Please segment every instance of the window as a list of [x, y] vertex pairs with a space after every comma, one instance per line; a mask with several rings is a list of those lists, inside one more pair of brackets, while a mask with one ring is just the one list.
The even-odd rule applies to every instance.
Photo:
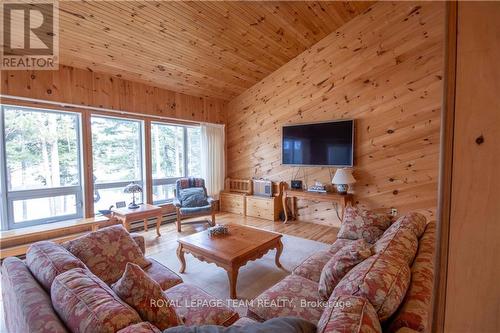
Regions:
[[2, 128], [4, 143], [1, 149], [3, 158], [2, 163], [2, 213], [6, 215], [9, 229], [79, 217], [83, 217], [83, 203], [82, 198], [80, 148], [80, 118], [79, 114], [1, 105]]
[[[123, 193], [123, 188], [127, 185], [133, 182], [138, 184], [144, 187], [143, 176], [142, 149], [142, 121], [100, 116], [92, 116], [91, 120], [93, 163], [94, 191], [94, 210], [97, 214], [98, 210], [108, 209], [117, 202], [122, 201], [131, 202], [131, 195]], [[136, 200], [139, 204], [144, 201], [143, 193], [136, 196]]]
[[153, 183], [153, 202], [156, 204], [171, 201], [174, 197], [175, 183], [177, 179], [184, 177], [196, 177], [201, 175], [201, 167], [200, 154], [201, 149], [200, 136], [200, 129], [197, 127], [189, 127], [158, 123], [151, 123], [151, 130], [152, 169]]
[[[93, 183], [94, 192], [88, 200], [94, 203], [94, 213], [107, 209], [124, 200], [126, 204], [132, 202], [132, 195], [122, 191], [130, 183], [140, 184], [144, 192], [135, 195], [137, 203], [146, 202], [147, 186], [152, 186], [154, 204], [169, 203], [174, 197], [176, 180], [183, 177], [201, 177], [201, 132], [199, 127], [170, 124], [148, 120], [126, 118], [97, 114], [90, 114], [90, 137], [82, 138], [82, 114], [89, 111], [70, 112], [0, 104], [0, 208], [0, 229], [5, 230], [84, 217], [83, 171], [90, 171], [83, 168], [83, 162], [87, 156], [82, 151], [83, 139], [92, 146]], [[150, 123], [151, 133], [151, 168], [152, 184], [146, 184], [144, 127]]]
[[187, 164], [187, 168], [188, 172], [187, 175], [193, 177], [201, 177], [201, 132], [199, 127], [188, 127], [187, 130], [187, 155], [188, 159]]

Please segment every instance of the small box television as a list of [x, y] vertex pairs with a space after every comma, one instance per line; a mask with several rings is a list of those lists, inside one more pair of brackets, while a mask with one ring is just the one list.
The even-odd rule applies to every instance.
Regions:
[[286, 165], [307, 166], [353, 167], [354, 157], [354, 120], [341, 120], [337, 121], [292, 125], [287, 125], [282, 127], [282, 164]]

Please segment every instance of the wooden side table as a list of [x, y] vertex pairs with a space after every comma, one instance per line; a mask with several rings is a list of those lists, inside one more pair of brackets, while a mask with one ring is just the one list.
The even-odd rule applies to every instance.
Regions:
[[352, 194], [348, 194], [342, 195], [338, 193], [334, 192], [328, 192], [324, 193], [316, 192], [310, 192], [306, 190], [297, 190], [287, 189], [283, 191], [282, 199], [285, 216], [284, 223], [287, 223], [290, 217], [288, 213], [287, 204], [286, 198], [291, 198], [291, 208], [292, 218], [296, 218], [296, 208], [294, 198], [301, 198], [306, 200], [324, 202], [333, 202], [340, 203], [342, 210], [340, 217], [337, 210], [337, 217], [342, 220], [345, 209], [347, 205], [353, 203], [353, 198]]
[[112, 209], [114, 217], [118, 219], [123, 225], [127, 231], [130, 231], [130, 224], [131, 222], [143, 220], [144, 222], [144, 227], [145, 231], [148, 231], [148, 226], [147, 221], [149, 218], [156, 217], [156, 227], [157, 235], [161, 236], [160, 232], [160, 228], [162, 215], [162, 209], [161, 207], [148, 204], [142, 204], [136, 209], [122, 208], [116, 209]]

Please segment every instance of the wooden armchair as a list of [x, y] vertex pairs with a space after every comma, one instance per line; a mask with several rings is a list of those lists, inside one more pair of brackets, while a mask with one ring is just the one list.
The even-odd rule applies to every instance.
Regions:
[[[182, 178], [176, 181], [176, 186], [175, 197], [173, 203], [176, 208], [177, 219], [176, 223], [178, 232], [181, 232], [181, 219], [186, 218], [211, 215], [211, 220], [208, 221], [211, 226], [215, 225], [215, 200], [207, 195], [207, 192], [204, 179], [200, 178]], [[204, 193], [204, 204], [198, 206], [188, 205], [183, 200], [184, 191], [191, 188], [202, 188]]]

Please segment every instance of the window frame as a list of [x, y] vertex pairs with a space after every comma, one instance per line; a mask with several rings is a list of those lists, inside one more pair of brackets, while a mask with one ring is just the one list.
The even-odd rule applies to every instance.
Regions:
[[[2, 230], [8, 230], [56, 222], [73, 219], [82, 218], [84, 215], [84, 200], [83, 193], [84, 189], [83, 178], [83, 161], [82, 146], [83, 142], [82, 127], [82, 117], [80, 113], [57, 110], [52, 110], [44, 108], [37, 108], [20, 105], [0, 104], [0, 130], [3, 138], [0, 150], [0, 155], [1, 159], [0, 164], [1, 187], [2, 221]], [[41, 188], [9, 191], [7, 187], [7, 170], [6, 172], [7, 161], [5, 131], [5, 107], [9, 107], [30, 110], [28, 111], [56, 114], [68, 114], [76, 117], [76, 134], [78, 185], [63, 186], [48, 188]], [[67, 214], [18, 222], [14, 222], [14, 201], [63, 196], [66, 195], [75, 195], [75, 214]]]
[[8, 218], [7, 211], [7, 185], [6, 178], [7, 180], [6, 171], [5, 141], [4, 115], [4, 105], [0, 103], [0, 131], [3, 139], [0, 145], [0, 214], [0, 218], [1, 222], [0, 226], [0, 230], [8, 230], [9, 228]]
[[[145, 114], [143, 115], [112, 110], [82, 106], [69, 107], [65, 104], [42, 101], [35, 103], [28, 101], [6, 101], [0, 104], [0, 135], [5, 139], [5, 115], [4, 108], [9, 108], [59, 114], [69, 114], [77, 117], [77, 123], [78, 185], [63, 186], [59, 187], [24, 190], [14, 190], [9, 197], [7, 188], [6, 145], [5, 140], [0, 140], [0, 230], [8, 230], [63, 221], [90, 218], [101, 215], [95, 210], [94, 195], [94, 190], [116, 188], [121, 188], [133, 181], [143, 187], [142, 199], [137, 202], [154, 204], [162, 206], [171, 204], [173, 199], [157, 200], [153, 202], [153, 192], [154, 186], [163, 185], [175, 185], [177, 180], [189, 175], [189, 164], [193, 159], [200, 158], [197, 154], [189, 155], [189, 128], [200, 130], [201, 123]], [[113, 182], [97, 184], [93, 183], [93, 156], [91, 120], [92, 116], [122, 120], [137, 121], [141, 124], [139, 128], [141, 132], [140, 136], [141, 180]], [[184, 159], [183, 163], [184, 173], [181, 177], [172, 177], [153, 179], [151, 161], [152, 149], [151, 124], [183, 127], [184, 153]], [[76, 214], [68, 214], [33, 220], [13, 223], [12, 208], [15, 201], [19, 199], [30, 199], [60, 196], [61, 195], [74, 195], [76, 204]]]
[[[150, 121], [151, 126], [150, 131], [152, 131], [152, 126], [155, 125], [168, 126], [172, 126], [181, 127], [183, 130], [183, 175], [178, 177], [174, 177], [154, 178], [154, 175], [152, 173], [152, 190], [154, 186], [163, 185], [175, 185], [177, 180], [188, 177], [189, 156], [188, 137], [188, 128], [200, 128], [200, 125], [189, 125], [179, 124], [157, 121]], [[151, 201], [154, 205], [158, 205], [171, 204], [173, 201], [173, 199], [165, 199], [155, 200], [151, 196]], [[152, 135], [151, 138], [150, 148], [151, 152], [151, 162], [153, 162], [153, 156], [152, 152], [153, 142]]]
[[[92, 125], [92, 117], [112, 119], [120, 121], [136, 122], [139, 123], [139, 134], [138, 136], [140, 140], [139, 144], [140, 150], [139, 149], [140, 170], [141, 179], [140, 179], [122, 181], [95, 183], [92, 177], [93, 192], [103, 189], [125, 188], [128, 184], [133, 183], [140, 185], [143, 189], [142, 194], [135, 203], [140, 204], [147, 203], [147, 192], [145, 188], [146, 176], [145, 149], [145, 124], [147, 120], [142, 119], [116, 116], [110, 115], [106, 115], [99, 113], [91, 113], [89, 118], [90, 124], [90, 138], [87, 139], [91, 141], [92, 150], [90, 156], [92, 160], [92, 166], [94, 166], [94, 159], [93, 146], [94, 148]], [[100, 213], [95, 207], [95, 203], [92, 198], [94, 213], [96, 215]], [[94, 174], [94, 170], [91, 171], [92, 175]], [[116, 203], [112, 203], [115, 207]]]

